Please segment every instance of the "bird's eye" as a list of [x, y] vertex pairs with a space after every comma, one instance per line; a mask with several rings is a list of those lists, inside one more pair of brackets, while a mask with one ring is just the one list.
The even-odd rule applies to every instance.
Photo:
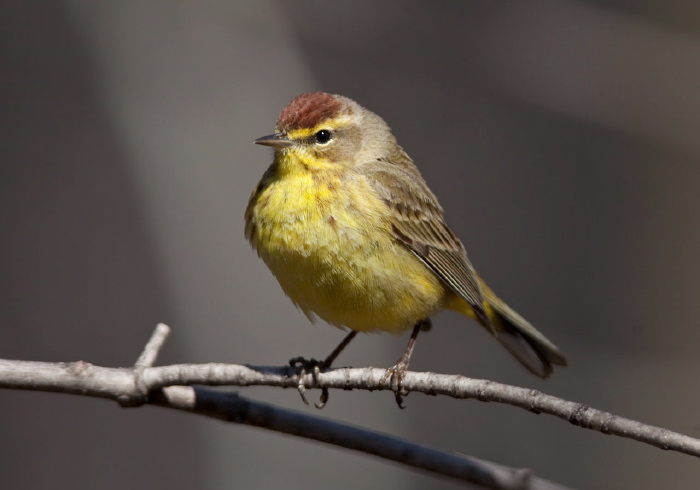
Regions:
[[325, 144], [329, 142], [332, 138], [332, 134], [330, 130], [323, 129], [323, 130], [318, 131], [315, 135], [315, 139], [317, 143], [321, 144]]

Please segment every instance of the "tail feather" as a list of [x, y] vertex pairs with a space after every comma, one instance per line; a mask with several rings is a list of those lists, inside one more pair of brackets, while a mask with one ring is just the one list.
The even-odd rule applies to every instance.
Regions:
[[535, 375], [545, 378], [552, 374], [553, 365], [567, 366], [567, 360], [557, 347], [526, 320], [501, 300], [487, 287], [482, 283], [484, 290], [484, 298], [492, 321], [497, 332], [496, 337], [499, 341], [522, 364]]
[[496, 325], [496, 338], [521, 364], [534, 374], [542, 378], [546, 378], [553, 372], [553, 365], [567, 366], [566, 359], [556, 346], [547, 339], [522, 318], [523, 322], [513, 323], [511, 319], [497, 311], [497, 320], [492, 320]]
[[547, 378], [553, 371], [552, 363], [546, 358], [536, 346], [531, 343], [515, 329], [502, 329], [497, 332], [496, 337], [499, 342], [526, 368], [535, 375], [542, 378]]
[[[565, 357], [554, 344], [538, 331], [526, 320], [496, 296], [493, 292], [484, 282], [480, 280], [484, 300], [485, 310], [495, 330], [495, 337], [524, 367], [534, 374], [542, 378], [546, 378], [553, 372], [553, 365], [567, 366], [567, 362]], [[460, 298], [450, 302], [447, 307], [476, 318], [470, 306]]]

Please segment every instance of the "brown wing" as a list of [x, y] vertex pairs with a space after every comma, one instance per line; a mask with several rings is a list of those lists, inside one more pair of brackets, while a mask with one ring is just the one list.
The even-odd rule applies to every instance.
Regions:
[[443, 210], [414, 165], [408, 160], [398, 164], [383, 162], [379, 162], [365, 166], [362, 171], [368, 181], [392, 212], [392, 233], [430, 268], [457, 294], [470, 304], [481, 324], [495, 334], [493, 327], [484, 309], [482, 293], [477, 276], [467, 257], [464, 247], [445, 222], [443, 215]]

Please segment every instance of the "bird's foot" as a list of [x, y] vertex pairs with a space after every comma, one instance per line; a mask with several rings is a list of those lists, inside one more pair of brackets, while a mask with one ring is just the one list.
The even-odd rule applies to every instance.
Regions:
[[[313, 358], [309, 359], [302, 357], [296, 357], [289, 360], [290, 366], [297, 369], [298, 383], [297, 389], [302, 400], [306, 405], [310, 405], [306, 396], [306, 388], [304, 384], [304, 379], [308, 371], [311, 373], [315, 382], [318, 382], [318, 375], [329, 367], [325, 360], [318, 360]], [[322, 392], [318, 403], [314, 403], [314, 406], [318, 409], [322, 409], [326, 404], [329, 398], [329, 391], [327, 387], [322, 387]]]
[[405, 375], [408, 370], [408, 361], [407, 363], [403, 357], [393, 366], [388, 368], [381, 381], [382, 384], [386, 386], [387, 382], [394, 394], [396, 402], [400, 409], [406, 408], [403, 404], [404, 398], [409, 392], [403, 388], [403, 382]]

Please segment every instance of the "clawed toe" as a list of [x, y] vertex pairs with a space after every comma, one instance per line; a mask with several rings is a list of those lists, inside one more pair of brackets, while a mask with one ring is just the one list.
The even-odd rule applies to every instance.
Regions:
[[400, 409], [406, 408], [403, 404], [404, 397], [408, 395], [408, 391], [405, 390], [403, 386], [403, 381], [409, 365], [401, 359], [392, 367], [388, 368], [382, 379], [382, 384], [390, 383], [389, 385], [394, 394], [396, 402]]
[[[316, 382], [317, 380], [317, 376], [328, 367], [325, 360], [309, 359], [302, 357], [296, 357], [289, 360], [289, 365], [298, 370], [298, 382], [297, 389], [302, 400], [307, 406], [309, 403], [305, 393], [306, 389], [304, 385], [304, 379], [309, 370], [312, 374]], [[326, 404], [329, 397], [329, 389], [323, 386], [319, 402], [314, 404], [315, 408], [322, 409]]]

